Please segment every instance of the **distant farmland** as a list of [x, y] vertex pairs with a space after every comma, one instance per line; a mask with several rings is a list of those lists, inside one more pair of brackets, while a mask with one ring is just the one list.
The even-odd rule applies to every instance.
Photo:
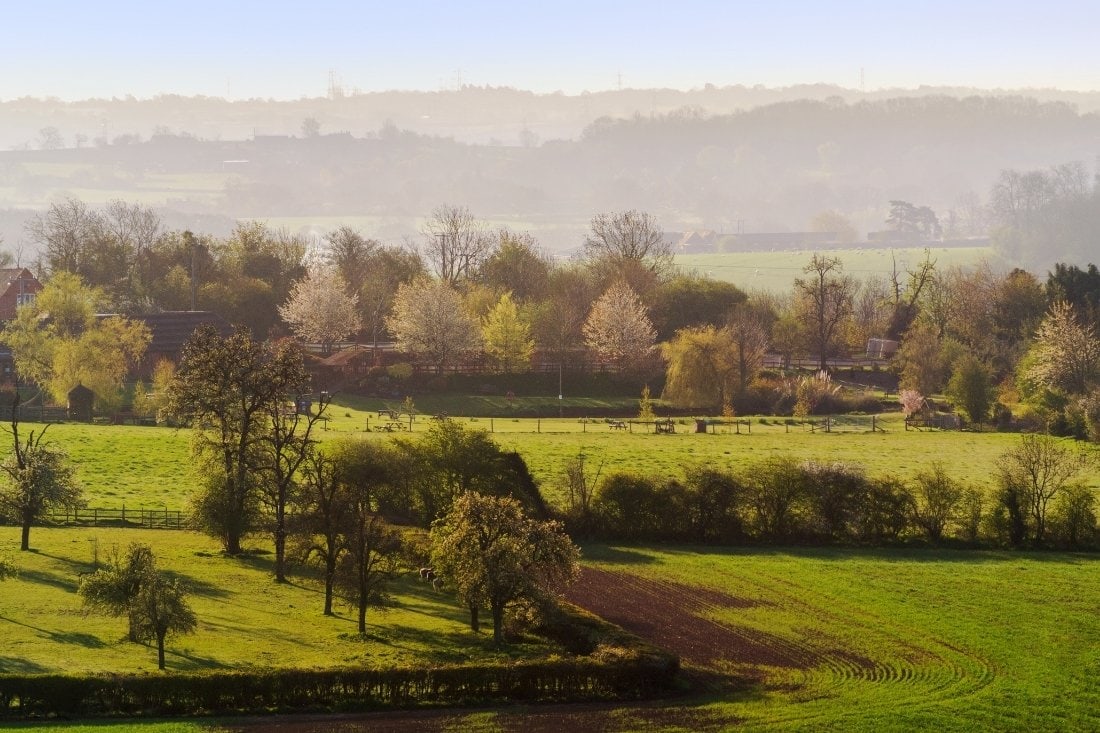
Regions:
[[[734, 284], [746, 290], [763, 290], [781, 292], [789, 290], [795, 278], [801, 276], [802, 270], [814, 252], [810, 250], [764, 252], [740, 252], [686, 255], [677, 255], [675, 261], [681, 268]], [[923, 259], [925, 250], [921, 248], [875, 248], [869, 245], [854, 246], [850, 249], [829, 251], [822, 253], [840, 258], [846, 272], [861, 280], [874, 275], [886, 277], [893, 271], [895, 262], [899, 270], [915, 266]], [[972, 266], [984, 260], [996, 263], [997, 257], [992, 247], [932, 248], [930, 253], [938, 268], [943, 269], [955, 266]]]

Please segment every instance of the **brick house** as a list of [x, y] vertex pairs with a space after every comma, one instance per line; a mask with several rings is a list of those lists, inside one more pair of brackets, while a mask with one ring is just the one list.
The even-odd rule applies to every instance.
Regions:
[[16, 310], [19, 306], [33, 301], [36, 294], [44, 287], [28, 268], [5, 268], [0, 270], [0, 321], [9, 321], [14, 319], [16, 315]]

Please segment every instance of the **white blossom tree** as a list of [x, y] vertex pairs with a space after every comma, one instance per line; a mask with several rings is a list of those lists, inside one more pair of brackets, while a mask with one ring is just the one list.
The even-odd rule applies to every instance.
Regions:
[[330, 353], [334, 344], [360, 330], [357, 295], [347, 293], [347, 286], [340, 274], [332, 267], [317, 267], [293, 285], [287, 302], [278, 309], [280, 315], [301, 341], [320, 344], [324, 354]]
[[453, 363], [459, 355], [480, 348], [480, 332], [477, 324], [466, 310], [460, 294], [445, 282], [425, 277], [419, 277], [411, 282], [402, 284], [395, 295], [393, 309], [386, 321], [387, 328], [394, 335], [399, 350], [418, 355], [421, 359], [441, 368]]
[[583, 330], [587, 345], [601, 356], [623, 370], [629, 361], [636, 361], [653, 351], [656, 332], [647, 314], [647, 310], [635, 293], [625, 282], [619, 281], [612, 285], [594, 304], [584, 325]]
[[1079, 324], [1071, 304], [1056, 301], [1051, 307], [1035, 335], [1035, 340], [1030, 355], [1030, 366], [1027, 372], [1027, 377], [1043, 387], [1062, 390], [1069, 394], [1085, 394], [1100, 378], [1100, 343], [1091, 326]]

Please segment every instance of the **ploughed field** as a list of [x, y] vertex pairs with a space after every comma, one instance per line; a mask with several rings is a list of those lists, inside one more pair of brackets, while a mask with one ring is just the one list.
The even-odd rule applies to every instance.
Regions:
[[1100, 730], [1100, 557], [1074, 554], [916, 550], [772, 549], [731, 550], [589, 546], [584, 577], [569, 595], [575, 602], [681, 655], [686, 672], [705, 692], [687, 701], [620, 713], [621, 728], [719, 730], [736, 723], [738, 729], [882, 730]]

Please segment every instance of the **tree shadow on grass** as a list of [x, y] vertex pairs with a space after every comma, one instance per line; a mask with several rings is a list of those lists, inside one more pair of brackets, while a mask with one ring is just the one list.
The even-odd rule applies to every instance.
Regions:
[[20, 569], [18, 578], [24, 581], [42, 585], [46, 585], [66, 592], [75, 593], [78, 589], [79, 576], [66, 577], [58, 573], [46, 571], [30, 569]]
[[95, 635], [76, 631], [52, 631], [9, 618], [0, 616], [2, 620], [30, 629], [44, 636], [57, 643], [78, 645], [88, 648], [103, 648], [107, 644]]
[[28, 660], [15, 657], [0, 656], [0, 673], [7, 674], [40, 674], [50, 671], [48, 668]]

